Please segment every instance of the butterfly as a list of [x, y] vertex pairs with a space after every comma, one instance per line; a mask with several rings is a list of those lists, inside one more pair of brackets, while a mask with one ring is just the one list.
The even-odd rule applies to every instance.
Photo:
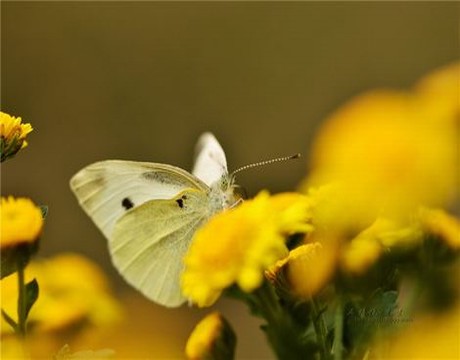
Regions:
[[188, 249], [196, 230], [213, 215], [238, 203], [240, 199], [235, 190], [234, 177], [228, 173], [225, 154], [217, 139], [208, 131], [200, 137], [196, 147], [196, 157], [192, 173], [171, 165], [158, 163], [110, 160], [97, 162], [84, 168], [72, 177], [70, 186], [82, 207], [108, 240], [108, 246], [113, 264], [126, 281], [154, 302], [169, 307], [178, 307], [187, 300], [181, 293], [180, 278], [184, 266], [182, 260]]

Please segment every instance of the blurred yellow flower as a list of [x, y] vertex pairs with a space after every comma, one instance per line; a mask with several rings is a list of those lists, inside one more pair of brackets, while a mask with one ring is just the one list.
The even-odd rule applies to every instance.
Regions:
[[13, 156], [21, 149], [27, 146], [26, 136], [33, 130], [32, 126], [28, 123], [22, 125], [22, 121], [20, 117], [14, 117], [7, 114], [3, 112], [0, 112], [0, 156], [2, 162], [7, 159]]
[[[9, 337], [2, 337], [1, 341], [0, 352], [0, 359], [30, 359], [30, 355], [25, 347], [24, 343], [21, 338], [16, 337], [13, 336]], [[3, 333], [3, 328], [2, 331]]]
[[440, 237], [449, 247], [456, 250], [460, 249], [460, 223], [458, 219], [441, 209], [432, 209], [422, 208], [420, 211], [420, 218], [425, 231]]
[[356, 206], [353, 200], [349, 195], [343, 185], [336, 183], [330, 183], [322, 186], [308, 188], [307, 195], [311, 200], [313, 204], [312, 217], [312, 223], [315, 228], [315, 234], [320, 233], [320, 238], [340, 238], [347, 234], [354, 234], [371, 225], [375, 219], [375, 215], [370, 211], [366, 212], [365, 209]]
[[266, 276], [278, 290], [281, 294], [286, 293], [290, 296], [308, 299], [313, 296], [325, 286], [335, 270], [337, 252], [336, 247], [329, 244], [323, 245], [316, 241], [315, 243], [305, 244], [291, 250], [286, 258], [279, 260], [276, 264], [266, 271]]
[[[33, 326], [33, 331], [40, 332], [50, 331], [84, 323], [92, 324], [98, 326], [112, 323], [120, 318], [120, 309], [117, 302], [111, 296], [107, 282], [101, 270], [94, 264], [82, 256], [68, 253], [56, 256], [47, 260], [37, 261], [32, 261], [25, 270], [26, 283], [35, 278], [38, 282], [40, 287], [38, 300], [31, 309], [28, 320]], [[17, 283], [16, 274], [3, 279], [0, 283], [1, 289], [1, 306], [11, 317], [15, 312], [17, 301]], [[1, 331], [7, 333], [12, 331], [2, 318]]]
[[409, 326], [400, 332], [392, 336], [380, 337], [370, 352], [368, 359], [405, 359], [409, 360], [430, 359], [460, 359], [460, 307], [457, 303], [456, 307], [444, 314], [436, 314], [414, 317]]
[[43, 220], [41, 211], [29, 198], [14, 198], [10, 196], [7, 198], [1, 197], [0, 210], [1, 235], [0, 242], [0, 248], [3, 249], [20, 244], [35, 242], [39, 237], [42, 231], [43, 225]]
[[373, 224], [361, 232], [348, 243], [343, 245], [341, 252], [341, 265], [344, 270], [353, 274], [362, 274], [380, 258], [384, 251], [391, 251], [391, 248], [396, 248], [411, 247], [420, 243], [423, 238], [421, 228], [416, 224], [407, 226], [403, 226], [391, 220], [383, 218], [378, 218]]
[[427, 121], [433, 121], [439, 124], [447, 124], [447, 126], [454, 126], [452, 135], [458, 138], [458, 134], [460, 122], [460, 63], [452, 63], [436, 70], [421, 79], [416, 85], [415, 89], [419, 97], [421, 105], [423, 105]]
[[354, 274], [362, 274], [372, 265], [378, 260], [383, 251], [382, 245], [374, 238], [358, 238], [349, 243], [342, 254], [341, 259], [341, 266], [348, 272]]
[[197, 324], [189, 338], [186, 345], [185, 351], [187, 359], [193, 360], [210, 359], [208, 360], [217, 359], [233, 359], [236, 342], [236, 337], [228, 322], [217, 311], [208, 315]]
[[287, 192], [274, 195], [270, 199], [270, 206], [276, 219], [272, 219], [276, 221], [281, 232], [287, 235], [291, 235], [295, 233], [309, 233], [314, 229], [311, 223], [312, 221], [312, 210], [313, 202], [304, 195], [292, 192]]
[[191, 300], [199, 306], [209, 306], [215, 302], [223, 290], [236, 282], [244, 292], [251, 292], [261, 285], [263, 278], [263, 271], [279, 259], [287, 255], [288, 251], [285, 244], [286, 235], [301, 232], [311, 231], [312, 227], [309, 223], [311, 216], [311, 203], [307, 197], [299, 194], [282, 194], [271, 196], [266, 192], [262, 192], [253, 199], [245, 202], [237, 208], [220, 213], [215, 216], [196, 233], [190, 249], [184, 259], [185, 269], [182, 278], [182, 292]]
[[[458, 158], [457, 160], [458, 126], [454, 121], [459, 115], [458, 88], [458, 66], [452, 71], [445, 71], [426, 80], [424, 85], [419, 85], [418, 91], [408, 92], [382, 90], [370, 92], [359, 96], [342, 107], [327, 119], [316, 139], [311, 152], [311, 174], [302, 186], [306, 192], [310, 186], [333, 183], [338, 187], [338, 197], [334, 199], [338, 206], [352, 218], [360, 217], [365, 222], [380, 216], [403, 218], [423, 204], [430, 206], [439, 206], [452, 202], [457, 194]], [[448, 94], [448, 101], [442, 101], [435, 98], [440, 94]]]
[[408, 248], [420, 245], [423, 240], [423, 233], [419, 221], [414, 219], [412, 222], [402, 223], [394, 222], [396, 221], [383, 218], [378, 218], [370, 228], [366, 230], [366, 236], [374, 236], [384, 247], [389, 249], [394, 248]]

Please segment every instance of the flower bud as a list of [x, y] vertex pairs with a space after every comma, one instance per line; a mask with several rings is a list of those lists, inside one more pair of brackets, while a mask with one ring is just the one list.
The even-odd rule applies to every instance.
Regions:
[[196, 325], [187, 342], [185, 351], [187, 359], [193, 360], [210, 359], [208, 360], [217, 359], [222, 360], [233, 359], [235, 350], [236, 340], [235, 334], [229, 323], [217, 311], [208, 315]]

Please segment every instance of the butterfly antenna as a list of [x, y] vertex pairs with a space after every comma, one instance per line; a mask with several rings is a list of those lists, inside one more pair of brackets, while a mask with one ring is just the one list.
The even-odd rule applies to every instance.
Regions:
[[297, 159], [301, 157], [300, 153], [296, 154], [272, 159], [258, 162], [246, 165], [241, 167], [237, 169], [231, 173], [231, 177], [233, 177], [238, 173], [244, 170], [261, 166], [263, 166], [279, 162], [287, 161], [288, 160]]

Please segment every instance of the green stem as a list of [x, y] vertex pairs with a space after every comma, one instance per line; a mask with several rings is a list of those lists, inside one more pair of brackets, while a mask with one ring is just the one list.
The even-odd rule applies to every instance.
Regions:
[[273, 288], [266, 282], [262, 286], [253, 293], [252, 300], [255, 306], [267, 323], [264, 328], [267, 338], [276, 354], [279, 359], [288, 359], [292, 360], [301, 359], [305, 359], [306, 353], [301, 337], [301, 330], [295, 324], [289, 313], [283, 309]]
[[342, 340], [343, 338], [343, 321], [344, 323], [343, 314], [343, 305], [341, 300], [339, 299], [336, 310], [335, 315], [334, 324], [335, 322], [334, 335], [334, 341], [333, 348], [334, 360], [342, 360], [343, 348]]
[[328, 351], [326, 343], [327, 331], [323, 316], [319, 307], [316, 300], [312, 298], [311, 301], [313, 316], [312, 320], [317, 338], [318, 343], [320, 347], [320, 359], [325, 360], [328, 358]]
[[26, 290], [24, 272], [24, 265], [21, 258], [18, 262], [18, 272], [17, 270], [18, 278], [18, 332], [21, 337], [24, 337], [26, 334]]

